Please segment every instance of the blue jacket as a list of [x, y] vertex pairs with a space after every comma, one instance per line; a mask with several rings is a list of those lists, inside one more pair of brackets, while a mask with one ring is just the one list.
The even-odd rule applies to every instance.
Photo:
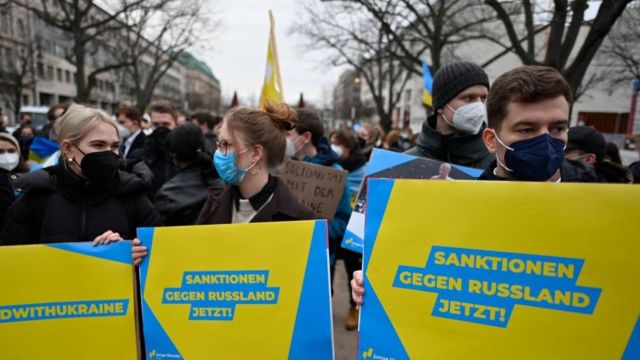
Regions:
[[[334, 254], [338, 247], [343, 237], [352, 211], [350, 203], [350, 193], [347, 182], [334, 217], [329, 223], [328, 227], [330, 242], [330, 250], [331, 254]], [[331, 148], [326, 138], [322, 137], [317, 148], [317, 155], [313, 157], [305, 157], [303, 161], [315, 164], [332, 167], [341, 170], [343, 169], [338, 163], [338, 156]]]

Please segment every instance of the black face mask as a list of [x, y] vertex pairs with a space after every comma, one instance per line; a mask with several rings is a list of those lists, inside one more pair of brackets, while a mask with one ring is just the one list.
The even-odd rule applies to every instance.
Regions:
[[171, 130], [165, 127], [159, 127], [153, 130], [152, 136], [157, 147], [165, 149], [167, 138]]
[[120, 158], [117, 154], [110, 150], [90, 153], [86, 154], [76, 146], [80, 152], [84, 155], [81, 164], [79, 164], [83, 174], [89, 181], [97, 183], [102, 182], [106, 182], [110, 180], [115, 176], [120, 165]]

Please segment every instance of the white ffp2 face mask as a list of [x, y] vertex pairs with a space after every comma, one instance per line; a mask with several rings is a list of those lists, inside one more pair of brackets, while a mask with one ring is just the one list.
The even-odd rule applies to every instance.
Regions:
[[343, 158], [342, 157], [344, 153], [342, 147], [338, 145], [334, 144], [332, 144], [331, 147], [332, 150], [337, 154], [339, 158]]
[[455, 113], [451, 122], [442, 114], [443, 120], [460, 132], [467, 134], [477, 134], [481, 128], [483, 124], [487, 119], [486, 109], [483, 103], [479, 102], [472, 102], [474, 103], [467, 104], [460, 107], [456, 110], [452, 109], [448, 104], [445, 105]]
[[16, 153], [6, 153], [0, 155], [0, 168], [9, 171], [13, 170], [18, 165], [19, 161], [19, 155]]

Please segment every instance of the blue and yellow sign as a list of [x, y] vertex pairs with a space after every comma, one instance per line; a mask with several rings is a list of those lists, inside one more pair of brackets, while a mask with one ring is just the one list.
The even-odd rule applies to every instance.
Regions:
[[1, 359], [137, 359], [137, 347], [134, 304], [134, 283], [130, 242], [121, 242], [108, 245], [95, 247], [90, 243], [13, 246], [0, 247], [0, 326]]
[[231, 359], [276, 358], [332, 359], [333, 355], [326, 220], [289, 222], [154, 228], [139, 229], [139, 238], [150, 251], [140, 268], [143, 323], [147, 359]]
[[365, 296], [360, 325], [359, 359], [488, 358], [571, 358], [636, 359], [640, 357], [640, 263], [636, 260], [640, 252], [640, 244], [635, 234], [640, 206], [640, 188], [624, 185], [402, 180], [372, 179], [369, 183], [369, 194], [366, 218], [364, 263], [365, 279]]

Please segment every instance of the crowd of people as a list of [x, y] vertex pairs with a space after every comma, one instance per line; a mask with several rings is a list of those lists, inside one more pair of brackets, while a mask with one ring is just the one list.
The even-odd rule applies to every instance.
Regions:
[[[352, 331], [358, 324], [357, 305], [362, 303], [363, 289], [360, 255], [340, 247], [356, 194], [364, 177], [372, 150], [379, 148], [485, 170], [478, 180], [624, 183], [638, 182], [640, 166], [636, 163], [628, 168], [621, 165], [619, 157], [596, 129], [580, 126], [569, 128], [572, 95], [566, 80], [555, 69], [539, 66], [521, 66], [502, 75], [491, 85], [484, 70], [473, 63], [459, 62], [445, 65], [433, 76], [433, 113], [425, 121], [419, 134], [413, 135], [409, 129], [394, 129], [385, 134], [381, 127], [362, 122], [357, 128], [327, 129], [316, 112], [305, 108], [295, 109], [283, 104], [267, 104], [264, 109], [234, 107], [221, 118], [206, 112], [195, 112], [182, 121], [174, 108], [165, 103], [152, 104], [147, 116], [133, 106], [122, 106], [113, 116], [101, 110], [71, 103], [52, 106], [48, 114], [49, 122], [38, 134], [26, 116], [13, 134], [0, 132], [0, 214], [3, 227], [0, 233], [0, 245], [93, 241], [97, 245], [133, 238], [132, 260], [138, 266], [144, 259], [148, 251], [136, 238], [136, 228], [146, 226], [170, 226], [304, 220], [317, 218], [313, 211], [297, 201], [274, 170], [288, 158], [348, 171], [348, 176], [343, 195], [335, 214], [329, 220], [329, 251], [332, 274], [336, 259], [344, 259], [352, 290], [351, 307], [345, 326]], [[58, 142], [60, 149], [56, 164], [32, 172], [28, 164], [31, 143], [36, 135]]]

